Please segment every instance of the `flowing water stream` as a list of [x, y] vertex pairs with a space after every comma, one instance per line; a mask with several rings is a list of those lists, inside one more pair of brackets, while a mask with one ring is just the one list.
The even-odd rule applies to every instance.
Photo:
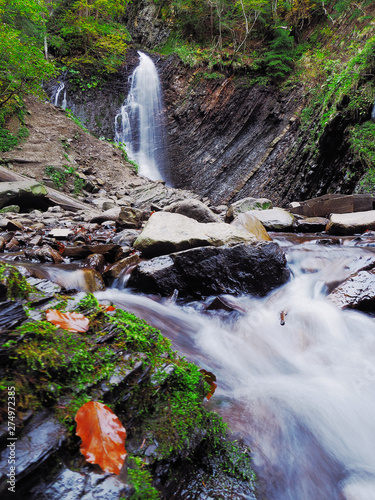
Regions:
[[[190, 360], [215, 373], [218, 380], [218, 389], [207, 405], [222, 415], [236, 435], [241, 437], [251, 446], [260, 484], [258, 499], [279, 500], [375, 500], [375, 322], [370, 316], [354, 311], [340, 311], [326, 299], [327, 292], [339, 281], [375, 257], [371, 249], [359, 248], [350, 240], [339, 246], [323, 246], [312, 240], [278, 236], [280, 244], [285, 248], [294, 277], [289, 283], [266, 298], [228, 297], [237, 310], [233, 312], [207, 312], [203, 303], [179, 304], [135, 294], [128, 290], [111, 290], [97, 294], [101, 301], [107, 299], [147, 320], [171, 339], [175, 348]], [[286, 314], [284, 327], [280, 321], [280, 311]]]
[[128, 96], [115, 119], [115, 142], [124, 144], [129, 157], [139, 165], [140, 173], [152, 180], [163, 180], [168, 181], [167, 169], [166, 137], [164, 123], [164, 107], [160, 82], [157, 70], [151, 58], [142, 52], [138, 52], [140, 60], [131, 77], [131, 86]]

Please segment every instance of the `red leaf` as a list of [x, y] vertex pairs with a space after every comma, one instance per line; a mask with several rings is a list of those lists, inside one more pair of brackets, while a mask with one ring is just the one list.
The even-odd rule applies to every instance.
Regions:
[[116, 310], [116, 308], [112, 305], [100, 305], [103, 309], [104, 307], [104, 312], [111, 312]]
[[87, 332], [89, 325], [89, 319], [84, 316], [83, 314], [72, 312], [63, 313], [58, 310], [53, 310], [49, 309], [46, 313], [46, 320], [57, 326], [69, 331], [74, 332]]
[[125, 445], [126, 435], [126, 431], [118, 418], [111, 409], [99, 402], [91, 401], [82, 406], [78, 411], [75, 418], [77, 425], [76, 434], [81, 437], [82, 441], [80, 450], [88, 462], [97, 464], [106, 472], [119, 474], [124, 463], [126, 455]]
[[202, 374], [205, 380], [210, 386], [210, 390], [206, 397], [208, 401], [211, 398], [215, 391], [217, 387], [216, 381], [216, 377], [213, 373], [206, 370], [202, 368], [202, 369], [199, 370]]

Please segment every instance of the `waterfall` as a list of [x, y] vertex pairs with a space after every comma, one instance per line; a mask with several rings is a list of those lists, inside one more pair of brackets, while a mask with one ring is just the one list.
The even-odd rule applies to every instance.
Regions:
[[67, 109], [67, 94], [65, 89], [64, 94], [64, 95], [62, 103], [62, 107], [64, 110]]
[[138, 52], [140, 59], [139, 64], [134, 71], [131, 77], [131, 86], [128, 96], [115, 119], [115, 142], [123, 143], [130, 159], [136, 162], [139, 166], [141, 174], [152, 180], [163, 180], [168, 181], [167, 169], [166, 139], [164, 123], [164, 109], [160, 82], [156, 68], [151, 58], [142, 52]]
[[52, 97], [51, 99], [56, 107], [57, 105], [58, 107], [58, 103], [59, 97], [61, 93], [65, 88], [65, 86], [64, 82], [60, 82], [58, 88], [57, 86], [56, 92]]

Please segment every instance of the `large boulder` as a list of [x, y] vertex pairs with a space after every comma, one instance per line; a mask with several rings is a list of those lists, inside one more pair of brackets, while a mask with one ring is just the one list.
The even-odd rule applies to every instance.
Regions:
[[242, 213], [237, 216], [231, 224], [231, 225], [245, 230], [254, 235], [260, 242], [261, 240], [268, 241], [272, 241], [272, 239], [269, 235], [262, 223], [256, 217], [251, 214], [251, 211], [246, 213]]
[[327, 225], [326, 230], [329, 234], [338, 235], [347, 235], [360, 234], [367, 230], [375, 230], [375, 210], [368, 211], [342, 214], [332, 214]]
[[0, 209], [11, 204], [20, 206], [22, 209], [40, 207], [45, 205], [45, 209], [51, 204], [45, 198], [48, 193], [46, 187], [34, 180], [23, 180], [25, 181], [7, 182], [0, 182]]
[[230, 205], [227, 211], [225, 221], [230, 222], [237, 216], [241, 213], [244, 213], [253, 210], [267, 210], [272, 208], [272, 204], [271, 200], [264, 198], [256, 198], [248, 197], [237, 201]]
[[285, 210], [280, 208], [275, 208], [267, 210], [252, 210], [251, 215], [255, 216], [264, 226], [267, 230], [272, 231], [289, 231], [293, 230], [294, 216]]
[[202, 246], [218, 246], [227, 245], [232, 246], [241, 243], [250, 243], [256, 241], [256, 237], [250, 233], [242, 229], [234, 227], [224, 223], [200, 223], [183, 215], [166, 212], [156, 212], [149, 219], [143, 230], [134, 243], [134, 247], [142, 252], [145, 257], [153, 257]]
[[222, 222], [219, 216], [217, 215], [202, 202], [196, 199], [189, 198], [189, 199], [184, 200], [173, 203], [164, 208], [164, 211], [173, 213], [177, 213], [196, 220], [196, 221], [204, 223], [215, 222]]
[[286, 266], [285, 254], [277, 244], [272, 242], [259, 242], [252, 244], [241, 244], [231, 247], [227, 246], [217, 247], [210, 246], [195, 248], [154, 258], [140, 263], [130, 277], [128, 285], [149, 293], [157, 293], [163, 296], [168, 296], [178, 289], [179, 295], [197, 297], [225, 293], [239, 295], [237, 294], [249, 293], [258, 296], [263, 296], [289, 279], [290, 272]]
[[330, 214], [334, 213], [339, 214], [364, 211], [372, 210], [373, 206], [373, 199], [371, 195], [367, 194], [341, 195], [343, 194], [327, 194], [322, 196], [297, 203], [293, 202], [290, 207], [290, 211], [295, 214], [302, 215], [306, 217], [329, 217]]
[[351, 308], [367, 311], [375, 312], [375, 268], [368, 270], [363, 270], [351, 276], [346, 280], [334, 289], [328, 297], [329, 300], [342, 309]]

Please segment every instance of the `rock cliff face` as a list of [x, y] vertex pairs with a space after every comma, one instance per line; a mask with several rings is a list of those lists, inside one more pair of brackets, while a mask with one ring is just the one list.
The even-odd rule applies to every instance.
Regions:
[[188, 69], [172, 57], [158, 64], [164, 85], [169, 119], [170, 158], [174, 185], [187, 187], [217, 203], [226, 203], [250, 196], [271, 198], [275, 204], [282, 206], [291, 201], [304, 199], [330, 192], [351, 193], [363, 172], [357, 164], [356, 174], [346, 175], [354, 163], [344, 134], [348, 124], [337, 116], [314, 149], [307, 147], [308, 131], [302, 131], [300, 124], [300, 114], [306, 104], [302, 86], [296, 86], [288, 90], [281, 90], [270, 86], [264, 87], [258, 85], [246, 86], [241, 78], [205, 79], [202, 73]]
[[[363, 172], [363, 167], [355, 164], [349, 149], [346, 130], [350, 124], [338, 112], [317, 143], [308, 143], [310, 127], [302, 128], [300, 121], [301, 112], [307, 104], [301, 84], [284, 90], [271, 86], [249, 85], [245, 77], [210, 79], [205, 78], [203, 69], [192, 69], [183, 65], [176, 55], [165, 58], [153, 56], [162, 81], [166, 107], [172, 186], [191, 189], [200, 195], [211, 199], [214, 204], [227, 203], [249, 196], [271, 198], [275, 205], [286, 206], [288, 202], [322, 195], [328, 192], [348, 194], [353, 192]], [[128, 79], [139, 60], [136, 50], [132, 49], [128, 52], [127, 63], [100, 88], [76, 92], [68, 86], [68, 105], [95, 135], [114, 139], [114, 119], [129, 90]]]

